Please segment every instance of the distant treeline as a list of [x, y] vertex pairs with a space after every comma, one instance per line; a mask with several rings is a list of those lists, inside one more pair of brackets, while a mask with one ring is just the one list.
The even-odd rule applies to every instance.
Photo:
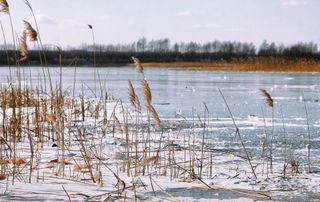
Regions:
[[[301, 42], [288, 46], [281, 44], [269, 43], [265, 41], [257, 48], [254, 44], [250, 43], [233, 41], [215, 41], [202, 44], [194, 42], [182, 43], [184, 42], [171, 44], [169, 39], [162, 39], [149, 41], [145, 38], [141, 38], [130, 44], [89, 45], [83, 43], [81, 47], [75, 48], [70, 47], [61, 52], [63, 65], [77, 65], [82, 66], [86, 65], [90, 66], [93, 64], [94, 52], [96, 57], [96, 63], [98, 66], [115, 65], [124, 65], [132, 62], [131, 56], [139, 57], [144, 62], [212, 62], [223, 61], [227, 62], [236, 59], [243, 59], [255, 57], [274, 57], [290, 59], [304, 58], [305, 59], [320, 59], [320, 54], [316, 43], [311, 42], [305, 43]], [[0, 46], [0, 65], [8, 65], [8, 55], [10, 63], [13, 64], [14, 58], [14, 52], [12, 46]], [[46, 60], [48, 65], [59, 65], [59, 52], [50, 46], [45, 48]], [[28, 59], [24, 65], [41, 65], [40, 58], [40, 50], [30, 50]], [[45, 62], [44, 58], [42, 58], [42, 63]]]

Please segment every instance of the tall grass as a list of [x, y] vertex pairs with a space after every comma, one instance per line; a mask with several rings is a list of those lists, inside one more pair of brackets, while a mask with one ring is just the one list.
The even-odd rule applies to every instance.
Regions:
[[188, 69], [210, 71], [228, 71], [261, 72], [318, 72], [320, 68], [320, 64], [319, 60], [315, 59], [311, 59], [297, 58], [293, 59], [289, 58], [281, 58], [269, 57], [265, 58], [259, 57], [251, 57], [253, 58], [235, 59], [228, 61], [220, 60], [208, 62], [209, 61], [191, 62], [182, 61], [174, 62], [153, 62], [143, 63], [142, 65], [150, 67], [167, 67], [183, 69]]
[[273, 172], [273, 149], [274, 131], [274, 102], [271, 96], [268, 92], [268, 91], [264, 89], [260, 89], [261, 96], [263, 97], [266, 105], [272, 109], [272, 131], [270, 139], [270, 143], [268, 143], [268, 136], [266, 136], [266, 143], [267, 147], [269, 150], [270, 169], [271, 173]]
[[[50, 177], [54, 177], [104, 186], [104, 178], [109, 172], [117, 179], [117, 197], [124, 197], [127, 184], [121, 177], [119, 171], [132, 178], [132, 189], [134, 193], [134, 199], [137, 200], [138, 176], [148, 176], [152, 187], [156, 183], [156, 176], [167, 176], [169, 180], [182, 179], [186, 182], [196, 180], [211, 189], [204, 179], [213, 177], [215, 157], [222, 154], [213, 150], [215, 142], [206, 137], [210, 132], [209, 128], [212, 120], [209, 114], [209, 107], [204, 103], [203, 119], [198, 115], [199, 123], [195, 121], [196, 111], [192, 108], [192, 120], [182, 120], [181, 124], [163, 120], [157, 110], [157, 95], [152, 93], [152, 81], [147, 80], [141, 61], [135, 57], [131, 57], [139, 75], [144, 77], [137, 81], [128, 80], [128, 103], [119, 100], [110, 102], [107, 95], [103, 97], [103, 90], [99, 99], [96, 95], [96, 88], [93, 92], [95, 99], [86, 98], [83, 82], [81, 94], [76, 95], [76, 82], [77, 72], [75, 67], [72, 94], [67, 94], [63, 79], [63, 67], [62, 63], [63, 53], [60, 47], [56, 47], [59, 61], [59, 77], [54, 89], [50, 79], [50, 95], [43, 86], [46, 75], [36, 77], [38, 83], [35, 88], [31, 76], [17, 74], [19, 79], [19, 86], [12, 85], [0, 88], [0, 103], [2, 119], [0, 142], [0, 180], [10, 178], [13, 184], [18, 180], [23, 180], [27, 175], [29, 183], [40, 180], [42, 171], [42, 181], [46, 180]], [[254, 179], [258, 179], [258, 174], [256, 170], [259, 165], [258, 160], [254, 160], [241, 133], [227, 101], [222, 91], [218, 89], [229, 114], [241, 147], [246, 157], [238, 158], [246, 161], [251, 170]], [[19, 56], [16, 61], [19, 68], [28, 59], [28, 41], [37, 41], [40, 32], [35, 30], [29, 22], [24, 21], [25, 29], [20, 39]], [[270, 168], [272, 172], [273, 158], [274, 118], [274, 100], [268, 91], [264, 89], [259, 89], [267, 107], [272, 108], [272, 134], [270, 141], [266, 133], [264, 144], [269, 150]], [[9, 13], [9, 6], [5, 0], [1, 0], [2, 12]], [[40, 154], [45, 151], [52, 151], [54, 159], [47, 159]], [[286, 178], [286, 170], [288, 163], [287, 152], [285, 146], [284, 159], [284, 175]], [[308, 157], [309, 173], [311, 170], [311, 151], [308, 147]], [[298, 164], [293, 159], [289, 162], [293, 168], [298, 171]], [[106, 153], [103, 147], [112, 145], [111, 153]], [[143, 94], [145, 106], [141, 105], [138, 95]], [[308, 126], [308, 146], [311, 144], [310, 130]], [[140, 88], [134, 88], [135, 81], [140, 84]], [[308, 110], [304, 102], [308, 125]], [[26, 3], [33, 13], [31, 6], [27, 0]], [[284, 132], [286, 127], [282, 116]], [[51, 78], [49, 68], [47, 77]], [[200, 132], [196, 132], [197, 127], [201, 128]], [[28, 84], [22, 85], [22, 79]], [[99, 76], [100, 90], [102, 85]], [[94, 55], [94, 69], [96, 64]], [[97, 81], [95, 76], [95, 86]], [[191, 122], [190, 127], [186, 127]]]
[[7, 47], [7, 42], [6, 37], [3, 26], [1, 20], [0, 21], [0, 25], [3, 38], [4, 48], [5, 46], [6, 56], [7, 62], [9, 69], [9, 79], [12, 80], [11, 67], [10, 58], [9, 53]]
[[234, 126], [236, 130], [236, 133], [239, 138], [241, 145], [244, 151], [249, 164], [252, 172], [255, 178], [256, 180], [257, 178], [257, 176], [253, 165], [251, 160], [251, 156], [248, 151], [246, 147], [242, 137], [240, 133], [240, 131], [236, 123], [232, 113], [226, 100], [221, 90], [219, 89], [218, 88], [220, 95], [221, 95], [226, 106], [233, 122]]

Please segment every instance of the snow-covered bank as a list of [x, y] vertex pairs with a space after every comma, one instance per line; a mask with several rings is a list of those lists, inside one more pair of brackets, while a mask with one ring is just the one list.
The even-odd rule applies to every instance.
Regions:
[[[37, 122], [36, 113], [38, 105], [31, 105], [21, 106], [22, 113], [20, 138], [13, 141], [12, 137], [8, 137], [8, 141], [2, 141], [1, 148], [2, 161], [1, 168], [5, 176], [0, 185], [3, 200], [30, 201], [63, 201], [67, 200], [78, 201], [106, 201], [110, 200], [125, 201], [143, 200], [148, 201], [208, 201], [223, 200], [232, 201], [279, 200], [319, 200], [319, 190], [320, 176], [316, 171], [320, 170], [317, 164], [312, 164], [314, 173], [308, 173], [308, 168], [305, 163], [296, 165], [290, 162], [289, 151], [286, 156], [286, 175], [284, 175], [284, 165], [283, 153], [275, 153], [271, 172], [268, 156], [264, 156], [259, 144], [249, 149], [257, 180], [253, 174], [239, 142], [236, 138], [230, 142], [208, 136], [220, 131], [209, 126], [218, 124], [219, 120], [204, 120], [210, 123], [206, 126], [200, 122], [194, 123], [177, 119], [173, 120], [162, 120], [162, 129], [156, 129], [154, 122], [149, 120], [149, 112], [144, 109], [139, 113], [129, 104], [118, 101], [72, 98], [64, 97], [60, 110], [54, 109], [52, 114], [40, 115], [42, 121]], [[248, 120], [236, 120], [239, 122], [243, 121], [241, 130], [245, 134], [247, 125], [262, 125], [262, 119], [249, 117]], [[48, 96], [39, 96], [49, 109], [50, 103], [56, 103]], [[8, 106], [6, 110], [6, 121], [13, 120], [12, 107]], [[10, 152], [15, 148], [15, 156], [21, 158], [21, 163], [14, 163]], [[230, 126], [231, 119], [223, 119], [219, 121], [230, 128], [226, 131], [235, 130]], [[36, 124], [40, 124], [42, 138], [38, 137], [36, 131]], [[33, 157], [31, 157], [30, 134], [33, 151]], [[61, 112], [61, 117], [57, 117], [57, 112]], [[274, 151], [284, 151], [276, 147]]]

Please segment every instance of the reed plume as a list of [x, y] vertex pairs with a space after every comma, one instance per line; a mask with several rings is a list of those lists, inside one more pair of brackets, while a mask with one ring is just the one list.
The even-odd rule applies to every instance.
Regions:
[[143, 89], [143, 94], [148, 106], [151, 104], [152, 98], [151, 90], [148, 83], [144, 78], [141, 82]]
[[135, 64], [136, 69], [139, 73], [143, 73], [144, 69], [142, 65], [141, 64], [140, 60], [137, 58], [132, 56], [132, 60], [134, 61], [134, 66]]
[[260, 89], [261, 96], [265, 97], [265, 102], [269, 107], [273, 107], [273, 100], [270, 94], [264, 89]]
[[7, 2], [7, 0], [0, 0], [0, 5], [1, 7], [0, 12], [7, 13], [9, 13], [9, 6]]
[[141, 111], [141, 107], [139, 99], [135, 92], [134, 88], [132, 84], [131, 80], [128, 80], [129, 88], [129, 98], [131, 103], [139, 113]]
[[117, 131], [122, 132], [123, 131], [119, 120], [115, 114], [113, 114], [113, 116], [115, 128]]
[[37, 33], [30, 23], [24, 20], [23, 21], [25, 25], [25, 28], [30, 39], [30, 41], [37, 41], [37, 37], [38, 35]]
[[131, 104], [135, 106], [136, 96], [136, 94], [133, 86], [131, 81], [129, 80], [128, 79], [129, 89], [129, 96]]
[[155, 124], [155, 127], [160, 130], [161, 128], [161, 122], [159, 118], [158, 114], [154, 107], [153, 108], [152, 104], [151, 104], [148, 106], [150, 111], [152, 114], [153, 120]]
[[24, 31], [22, 36], [20, 40], [20, 51], [19, 49], [20, 55], [20, 60], [19, 58], [18, 62], [21, 62], [27, 59], [29, 54], [27, 46], [27, 41], [26, 43], [27, 36], [26, 31]]
[[138, 96], [136, 96], [136, 100], [135, 104], [136, 102], [135, 108], [137, 112], [141, 112], [141, 106]]

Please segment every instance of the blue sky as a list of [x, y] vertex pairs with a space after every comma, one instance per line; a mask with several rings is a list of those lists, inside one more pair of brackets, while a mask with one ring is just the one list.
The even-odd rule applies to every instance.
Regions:
[[[76, 46], [84, 42], [91, 43], [91, 33], [86, 24], [93, 24], [97, 43], [129, 43], [143, 36], [149, 39], [170, 38], [172, 42], [189, 41], [204, 42], [216, 40], [232, 40], [252, 42], [259, 45], [264, 39], [279, 43], [290, 44], [300, 41], [313, 41], [320, 44], [320, 0], [314, 0], [29, 0], [36, 14], [38, 21], [43, 42], [50, 44], [59, 44], [65, 47], [69, 45]], [[23, 27], [22, 19], [30, 20], [30, 24], [34, 24], [30, 13], [23, 0], [8, 0], [15, 27], [17, 34], [22, 33]], [[0, 19], [5, 28], [7, 37], [10, 36], [8, 20], [7, 16], [1, 13]]]

